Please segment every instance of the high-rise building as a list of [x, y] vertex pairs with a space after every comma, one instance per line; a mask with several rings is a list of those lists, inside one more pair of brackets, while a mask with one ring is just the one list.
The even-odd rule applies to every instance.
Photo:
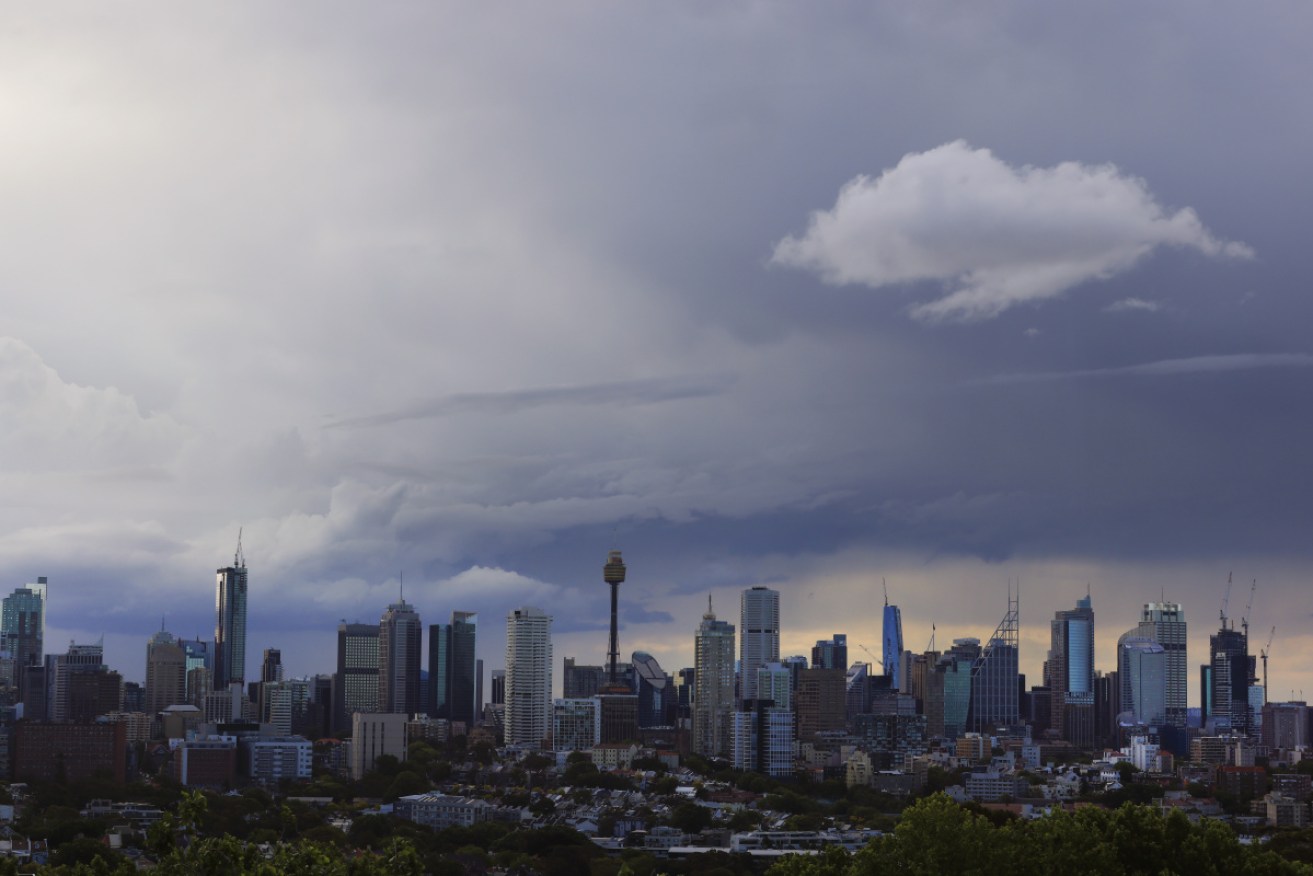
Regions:
[[1046, 683], [1052, 694], [1052, 714], [1050, 726], [1075, 746], [1089, 748], [1094, 742], [1094, 617], [1090, 595], [1078, 599], [1075, 609], [1057, 611], [1051, 624], [1051, 646], [1048, 655]]
[[216, 570], [216, 605], [215, 654], [212, 681], [216, 691], [226, 690], [231, 683], [245, 683], [248, 588], [248, 573], [239, 535], [238, 545], [232, 565]]
[[510, 612], [507, 618], [505, 694], [505, 739], [508, 744], [539, 746], [549, 736], [552, 722], [552, 664], [551, 617], [537, 607], [527, 606]]
[[378, 645], [378, 712], [395, 713], [413, 715], [419, 711], [420, 697], [420, 677], [422, 642], [422, 625], [418, 615], [402, 596], [398, 603], [390, 604], [380, 619]]
[[903, 654], [903, 639], [900, 608], [896, 605], [889, 605], [886, 590], [883, 614], [883, 674], [892, 680], [892, 686], [896, 688], [905, 687], [904, 683], [901, 663]]
[[334, 676], [333, 704], [334, 708], [333, 728], [340, 734], [350, 731], [352, 724], [352, 714], [360, 712], [366, 713], [378, 711], [380, 636], [380, 628], [378, 624], [343, 623], [338, 626], [337, 647], [337, 670]]
[[588, 698], [596, 695], [601, 689], [606, 680], [607, 668], [600, 665], [579, 665], [574, 657], [564, 657], [563, 662], [563, 698], [572, 699]]
[[69, 693], [71, 676], [82, 673], [109, 671], [103, 660], [103, 642], [92, 644], [78, 644], [71, 641], [67, 652], [61, 655], [48, 655], [46, 662], [47, 706], [49, 721], [69, 721]]
[[846, 634], [835, 633], [830, 640], [818, 640], [812, 649], [811, 664], [813, 668], [824, 669], [837, 669], [846, 671], [848, 660]]
[[186, 685], [187, 660], [185, 651], [173, 635], [161, 630], [152, 636], [147, 647], [145, 695], [145, 711], [152, 717], [171, 705], [180, 705], [188, 703]]
[[280, 649], [270, 648], [264, 650], [261, 671], [261, 683], [267, 683], [283, 681], [283, 668]]
[[1254, 672], [1254, 659], [1248, 653], [1247, 637], [1245, 633], [1224, 625], [1210, 639], [1210, 711], [1209, 716], [1218, 732], [1229, 730], [1236, 735], [1248, 735], [1252, 728], [1249, 688]]
[[429, 712], [432, 716], [465, 723], [467, 727], [473, 726], [476, 713], [476, 664], [475, 655], [477, 614], [470, 612], [453, 612], [450, 624], [429, 626]]
[[504, 705], [506, 701], [506, 671], [504, 670], [492, 670], [490, 674], [490, 696], [489, 703], [492, 705]]
[[794, 701], [798, 740], [810, 742], [818, 733], [840, 731], [845, 728], [845, 671], [839, 669], [811, 668], [800, 671]]
[[785, 777], [793, 775], [794, 729], [794, 714], [790, 709], [779, 707], [769, 700], [745, 700], [733, 714], [731, 727], [732, 743], [731, 764], [734, 769], [755, 771], [774, 777]]
[[1120, 723], [1157, 727], [1167, 722], [1167, 707], [1169, 670], [1168, 655], [1165, 647], [1152, 639], [1139, 634], [1140, 626], [1119, 637], [1117, 654], [1118, 718]]
[[755, 586], [741, 592], [740, 674], [742, 700], [757, 699], [758, 670], [766, 664], [779, 662], [780, 621], [779, 592], [763, 586]]
[[1166, 723], [1181, 728], [1186, 725], [1188, 674], [1187, 645], [1187, 626], [1182, 607], [1179, 603], [1163, 602], [1153, 602], [1144, 604], [1138, 629], [1138, 635], [1156, 642], [1164, 648], [1166, 663]]
[[731, 716], [734, 706], [734, 674], [735, 628], [732, 624], [717, 620], [708, 598], [708, 612], [704, 615], [695, 637], [695, 657], [694, 676], [696, 680], [693, 709], [693, 750], [703, 756], [728, 757], [731, 747]]
[[995, 726], [1014, 726], [1020, 721], [1019, 624], [1019, 596], [1009, 590], [1009, 609], [988, 642], [981, 650], [973, 665], [971, 677], [971, 716], [968, 723], [973, 731], [983, 733], [990, 732]]
[[12, 677], [1, 679], [6, 683], [19, 688], [20, 695], [26, 699], [23, 687], [24, 672], [23, 667], [44, 665], [45, 604], [47, 593], [47, 577], [41, 576], [35, 582], [16, 589], [0, 603], [0, 649], [9, 653], [11, 659]]

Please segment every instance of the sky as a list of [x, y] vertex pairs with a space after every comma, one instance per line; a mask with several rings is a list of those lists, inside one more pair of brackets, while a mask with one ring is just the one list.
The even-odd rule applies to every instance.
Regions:
[[909, 649], [992, 632], [1019, 587], [1023, 671], [1038, 684], [1053, 614], [1092, 594], [1099, 668], [1113, 669], [1115, 642], [1152, 599], [1185, 605], [1192, 667], [1203, 661], [1232, 577], [1228, 616], [1250, 618], [1256, 652], [1273, 628], [1272, 696], [1312, 695], [1313, 319], [1309, 155], [1313, 155], [1313, 11], [1300, 2], [1208, 8], [1196, 4], [566, 3], [41, 4], [16, 10], [0, 37], [0, 555], [8, 588], [49, 576], [47, 651], [104, 637], [108, 662], [133, 681], [144, 678], [145, 640], [162, 625], [181, 636], [214, 635], [214, 570], [233, 561], [239, 530], [250, 573], [248, 668], [277, 646], [291, 675], [333, 671], [337, 623], [375, 620], [402, 589], [427, 624], [475, 610], [486, 668], [502, 666], [507, 611], [534, 604], [554, 615], [555, 662], [602, 663], [606, 649], [606, 552], [623, 550], [620, 651], [649, 650], [670, 673], [692, 663], [693, 633], [707, 607], [737, 624], [739, 591], [762, 583], [781, 591], [783, 653], [846, 632], [853, 660], [879, 649], [882, 581], [901, 610]]

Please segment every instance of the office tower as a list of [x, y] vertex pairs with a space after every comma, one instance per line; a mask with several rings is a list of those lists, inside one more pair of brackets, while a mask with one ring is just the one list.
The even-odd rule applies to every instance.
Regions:
[[212, 680], [215, 691], [226, 690], [231, 683], [245, 683], [245, 672], [248, 588], [248, 573], [239, 535], [238, 544], [232, 565], [216, 570], [216, 606], [215, 651]]
[[418, 712], [420, 696], [419, 688], [422, 646], [422, 623], [411, 605], [405, 602], [403, 596], [398, 603], [390, 604], [380, 619], [378, 645], [378, 712], [413, 715]]
[[333, 719], [334, 729], [337, 733], [345, 733], [352, 727], [352, 714], [359, 712], [374, 712], [378, 710], [380, 638], [379, 625], [343, 622], [338, 626], [337, 643], [337, 669], [334, 679], [333, 705], [335, 714]]
[[968, 723], [975, 732], [986, 733], [999, 726], [1015, 726], [1019, 721], [1019, 596], [1009, 588], [1007, 612], [973, 664], [971, 680], [971, 716]]
[[563, 694], [565, 698], [572, 699], [592, 697], [599, 692], [606, 681], [607, 668], [599, 665], [590, 665], [578, 664], [574, 657], [564, 657], [563, 662]]
[[1155, 642], [1163, 647], [1166, 657], [1166, 723], [1181, 728], [1186, 725], [1188, 674], [1187, 645], [1187, 624], [1180, 603], [1160, 602], [1144, 604], [1138, 629], [1138, 635]]
[[811, 741], [818, 733], [843, 731], [845, 724], [845, 670], [814, 667], [800, 671], [794, 698], [797, 732], [799, 741]]
[[1167, 722], [1169, 655], [1164, 646], [1140, 633], [1140, 626], [1119, 637], [1117, 652], [1118, 723], [1126, 725], [1143, 725], [1155, 727]]
[[838, 669], [846, 671], [848, 661], [846, 634], [836, 634], [829, 640], [818, 640], [812, 650], [811, 663], [812, 667], [822, 669]]
[[696, 681], [693, 710], [693, 751], [706, 756], [725, 757], [731, 753], [731, 715], [734, 705], [734, 674], [735, 626], [716, 619], [709, 597], [707, 610], [695, 635], [695, 664], [694, 669]]
[[551, 630], [552, 618], [539, 608], [528, 606], [509, 612], [507, 619], [505, 693], [505, 742], [511, 745], [540, 746], [550, 733], [552, 710], [552, 653]]
[[634, 671], [634, 691], [638, 701], [637, 723], [640, 728], [674, 726], [675, 701], [672, 678], [667, 675], [653, 656], [644, 651], [634, 651], [631, 658]]
[[757, 699], [758, 669], [769, 663], [778, 663], [780, 630], [779, 592], [763, 586], [755, 586], [741, 592], [740, 678], [742, 700]]
[[268, 683], [283, 681], [283, 667], [281, 661], [281, 650], [271, 648], [264, 651], [261, 672], [261, 683]]
[[145, 695], [145, 710], [148, 715], [154, 716], [171, 705], [180, 705], [188, 703], [186, 685], [187, 660], [185, 651], [173, 635], [161, 630], [152, 636], [147, 647]]
[[892, 687], [901, 688], [905, 686], [902, 671], [903, 639], [900, 610], [898, 605], [889, 605], [886, 588], [883, 615], [883, 674], [893, 680]]
[[429, 715], [465, 723], [467, 728], [473, 726], [476, 713], [476, 668], [475, 655], [477, 614], [470, 612], [452, 612], [450, 623], [445, 625], [435, 624], [430, 626], [429, 641]]
[[1264, 745], [1271, 749], [1290, 751], [1308, 747], [1310, 743], [1310, 713], [1306, 701], [1292, 701], [1279, 703], [1269, 702], [1262, 707], [1261, 738]]
[[66, 653], [61, 655], [48, 655], [46, 662], [47, 702], [48, 718], [52, 721], [69, 721], [69, 694], [71, 677], [76, 674], [96, 672], [109, 672], [103, 661], [103, 642], [92, 644], [77, 644], [71, 642]]
[[26, 702], [26, 691], [24, 687], [24, 667], [44, 665], [45, 606], [47, 591], [47, 577], [41, 576], [35, 582], [16, 589], [0, 603], [0, 649], [7, 651], [12, 658], [13, 676], [2, 680], [19, 688], [20, 695]]
[[869, 713], [871, 697], [870, 672], [870, 663], [858, 662], [850, 665], [845, 677], [845, 717], [848, 724], [854, 724], [858, 715]]
[[1218, 732], [1229, 731], [1237, 735], [1248, 735], [1252, 727], [1249, 694], [1250, 681], [1254, 674], [1254, 659], [1248, 655], [1247, 637], [1244, 633], [1224, 625], [1210, 639], [1210, 677], [1209, 714]]
[[608, 685], [615, 686], [622, 683], [618, 675], [618, 586], [625, 580], [626, 570], [620, 551], [610, 551], [603, 569], [604, 579], [610, 590], [610, 630], [608, 654]]
[[1094, 618], [1090, 595], [1078, 600], [1075, 609], [1057, 611], [1051, 624], [1051, 646], [1048, 655], [1046, 684], [1050, 689], [1053, 702], [1050, 726], [1076, 747], [1089, 748], [1094, 743]]
[[506, 670], [492, 670], [490, 676], [490, 704], [495, 705], [504, 705], [506, 701]]

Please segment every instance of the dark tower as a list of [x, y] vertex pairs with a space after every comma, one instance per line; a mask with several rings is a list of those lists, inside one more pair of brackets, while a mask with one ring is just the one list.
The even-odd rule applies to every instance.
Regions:
[[608, 658], [608, 683], [613, 686], [618, 683], [617, 673], [618, 657], [618, 629], [617, 622], [618, 600], [618, 586], [625, 580], [626, 568], [622, 560], [620, 551], [611, 551], [604, 567], [604, 580], [610, 587], [611, 610], [610, 615], [610, 632]]

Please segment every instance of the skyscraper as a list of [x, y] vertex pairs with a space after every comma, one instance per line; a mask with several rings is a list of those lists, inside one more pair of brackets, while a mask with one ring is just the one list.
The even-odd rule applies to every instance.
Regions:
[[1186, 723], [1188, 676], [1187, 641], [1187, 626], [1182, 607], [1179, 603], [1158, 602], [1144, 604], [1138, 629], [1138, 634], [1161, 645], [1165, 651], [1166, 667], [1166, 722], [1172, 726], [1184, 727]]
[[735, 626], [716, 619], [709, 597], [707, 612], [704, 616], [695, 636], [695, 679], [693, 715], [693, 751], [707, 756], [724, 757], [729, 756], [731, 745], [731, 717], [734, 707], [734, 670]]
[[452, 612], [450, 623], [445, 625], [435, 624], [430, 626], [429, 639], [429, 709], [432, 716], [465, 723], [467, 728], [473, 726], [476, 714], [476, 669], [475, 654], [477, 614], [470, 612]]
[[536, 746], [543, 743], [550, 733], [552, 717], [552, 664], [551, 617], [537, 607], [527, 606], [508, 613], [507, 621], [505, 688], [505, 739], [507, 743]]
[[1009, 610], [974, 662], [971, 675], [971, 700], [969, 726], [976, 732], [989, 732], [993, 727], [1016, 725], [1020, 720], [1019, 697], [1019, 597], [1009, 589]]
[[346, 733], [352, 728], [352, 714], [359, 712], [373, 712], [378, 710], [380, 639], [380, 626], [376, 624], [349, 623], [343, 622], [338, 626], [337, 651], [337, 671], [334, 676], [334, 691], [333, 695], [334, 727], [337, 733]]
[[1167, 710], [1168, 653], [1162, 645], [1150, 638], [1139, 634], [1140, 626], [1122, 635], [1118, 640], [1117, 661], [1118, 709], [1119, 721], [1156, 727], [1166, 722]]
[[186, 678], [187, 660], [185, 651], [172, 634], [162, 630], [152, 636], [147, 647], [145, 694], [145, 709], [147, 714], [153, 716], [171, 705], [187, 704]]
[[904, 686], [901, 662], [903, 653], [903, 639], [900, 610], [898, 605], [889, 605], [886, 588], [883, 615], [883, 674], [892, 679], [891, 685], [896, 688]]
[[216, 603], [215, 662], [213, 674], [213, 684], [216, 691], [226, 690], [231, 683], [245, 683], [245, 669], [248, 589], [248, 574], [239, 536], [237, 549], [231, 566], [218, 569], [216, 573]]
[[35, 582], [16, 589], [0, 603], [0, 648], [8, 652], [12, 660], [12, 677], [3, 680], [19, 688], [20, 694], [26, 702], [26, 692], [24, 688], [24, 667], [43, 665], [44, 657], [45, 602], [47, 590], [47, 577], [41, 576]]
[[1238, 735], [1248, 735], [1252, 728], [1249, 694], [1250, 679], [1254, 676], [1254, 660], [1248, 653], [1247, 636], [1242, 632], [1224, 625], [1210, 639], [1210, 678], [1211, 689], [1209, 698], [1211, 709], [1209, 716], [1220, 733], [1227, 730]]
[[811, 664], [813, 668], [824, 669], [838, 669], [846, 672], [848, 660], [846, 634], [835, 633], [830, 640], [818, 640], [812, 650]]
[[378, 712], [414, 715], [420, 709], [420, 675], [422, 644], [422, 626], [419, 616], [403, 598], [389, 606], [380, 619], [378, 646]]
[[763, 586], [755, 586], [742, 592], [741, 599], [740, 678], [742, 699], [757, 699], [758, 681], [758, 670], [767, 664], [779, 662], [780, 619], [779, 592]]
[[1046, 681], [1052, 696], [1051, 726], [1074, 745], [1086, 747], [1093, 744], [1094, 672], [1094, 616], [1089, 594], [1078, 600], [1075, 609], [1057, 611], [1051, 625], [1051, 646], [1048, 656]]

